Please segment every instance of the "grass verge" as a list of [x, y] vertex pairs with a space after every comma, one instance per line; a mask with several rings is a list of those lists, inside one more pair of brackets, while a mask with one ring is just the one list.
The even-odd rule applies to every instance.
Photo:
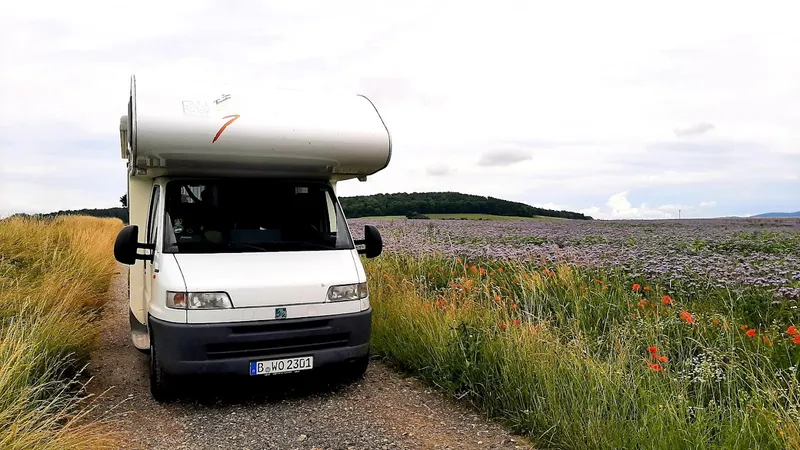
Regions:
[[98, 335], [97, 315], [105, 302], [108, 288], [117, 267], [111, 252], [114, 238], [122, 224], [119, 220], [82, 217], [64, 217], [46, 220], [12, 218], [0, 221], [0, 449], [44, 449], [115, 448], [114, 434], [107, 423], [82, 421], [87, 411], [81, 391], [81, 368], [85, 363]]
[[389, 253], [367, 264], [374, 315], [374, 351], [456, 397], [464, 399], [544, 447], [592, 449], [703, 449], [800, 448], [800, 342], [789, 323], [750, 324], [730, 306], [741, 302], [716, 293], [707, 301], [688, 305], [659, 286], [628, 285], [625, 281], [601, 278], [571, 267], [537, 268], [504, 261], [484, 261], [478, 265], [432, 256], [415, 257]]

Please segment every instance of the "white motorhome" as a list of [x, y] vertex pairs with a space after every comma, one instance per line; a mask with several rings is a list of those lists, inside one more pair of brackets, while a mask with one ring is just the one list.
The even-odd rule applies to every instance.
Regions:
[[131, 77], [128, 111], [120, 120], [122, 158], [127, 160], [129, 225], [120, 231], [114, 246], [115, 259], [129, 266], [130, 329], [134, 347], [150, 354], [150, 383], [152, 396], [160, 401], [171, 397], [177, 376], [189, 374], [236, 374], [254, 376], [300, 371], [336, 365], [357, 378], [367, 369], [370, 345], [371, 313], [366, 276], [359, 254], [372, 258], [382, 253], [382, 238], [375, 227], [365, 226], [364, 240], [354, 241], [336, 194], [337, 182], [355, 178], [361, 180], [387, 167], [391, 156], [390, 134], [374, 104], [362, 95], [340, 96], [314, 94], [290, 90], [244, 89], [197, 85], [168, 86]]

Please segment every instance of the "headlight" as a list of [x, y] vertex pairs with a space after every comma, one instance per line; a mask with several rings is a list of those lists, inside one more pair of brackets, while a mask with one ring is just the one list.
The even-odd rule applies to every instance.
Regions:
[[169, 292], [168, 290], [166, 303], [168, 307], [178, 309], [196, 309], [200, 310], [215, 309], [229, 309], [234, 308], [228, 294], [224, 292], [192, 292], [188, 293], [182, 292]]
[[368, 295], [367, 282], [362, 283], [332, 286], [328, 289], [328, 300], [332, 301], [336, 301], [359, 300], [367, 297]]

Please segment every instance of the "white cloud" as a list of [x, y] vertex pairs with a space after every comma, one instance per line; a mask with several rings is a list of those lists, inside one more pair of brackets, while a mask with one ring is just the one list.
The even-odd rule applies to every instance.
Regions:
[[681, 128], [676, 128], [674, 132], [676, 136], [681, 137], [701, 135], [710, 131], [714, 129], [714, 125], [706, 122], [702, 122]]
[[593, 206], [579, 211], [596, 219], [666, 219], [678, 217], [678, 211], [692, 210], [692, 206], [674, 205], [663, 205], [655, 208], [648, 206], [645, 202], [635, 207], [629, 200], [627, 191], [612, 194], [608, 199], [604, 208]]
[[717, 202], [712, 200], [710, 201], [702, 201], [698, 204], [701, 208], [710, 207], [715, 207], [717, 204]]
[[500, 148], [490, 150], [483, 153], [477, 163], [480, 166], [507, 166], [531, 159], [532, 155], [531, 151], [514, 146], [510, 147]]
[[[423, 190], [455, 190], [541, 204], [562, 204], [574, 210], [590, 210], [616, 192], [648, 192], [645, 205], [598, 206], [598, 213], [632, 216], [675, 214], [673, 204], [699, 205], [709, 195], [730, 209], [745, 192], [766, 198], [765, 190], [797, 183], [800, 170], [800, 92], [796, 88], [800, 73], [800, 29], [795, 25], [794, 3], [788, 0], [761, 8], [716, 1], [699, 3], [681, 0], [652, 14], [652, 7], [638, 2], [494, 2], [491, 9], [463, 3], [410, 1], [394, 4], [367, 2], [235, 2], [216, 0], [162, 2], [143, 0], [126, 12], [123, 26], [116, 4], [97, 1], [40, 4], [19, 2], [0, 5], [0, 87], [0, 173], [31, 188], [11, 195], [0, 193], [0, 210], [79, 204], [88, 207], [114, 204], [125, 188], [125, 168], [118, 155], [117, 119], [125, 112], [129, 74], [174, 81], [196, 76], [282, 87], [349, 90], [364, 93], [376, 103], [392, 134], [393, 153], [391, 166], [365, 183], [346, 182], [339, 191], [344, 195]], [[43, 200], [34, 187], [50, 192], [68, 192], [72, 178], [96, 179], [105, 184], [94, 196], [75, 193]], [[769, 209], [797, 209], [787, 201]]]
[[433, 164], [427, 168], [427, 174], [433, 176], [443, 176], [451, 173], [451, 169], [448, 165], [439, 163], [440, 164]]

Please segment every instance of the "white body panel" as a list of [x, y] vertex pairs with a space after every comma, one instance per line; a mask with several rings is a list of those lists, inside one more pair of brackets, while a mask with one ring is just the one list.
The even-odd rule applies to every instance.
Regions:
[[[127, 198], [128, 203], [129, 223], [139, 225], [139, 242], [146, 242], [146, 228], [150, 197], [154, 180], [129, 177]], [[142, 324], [146, 324], [147, 308], [147, 301], [145, 297], [145, 264], [151, 264], [138, 259], [129, 269], [129, 286], [130, 308], [136, 319]]]
[[347, 177], [361, 177], [375, 173], [389, 165], [391, 145], [387, 128], [373, 104], [365, 97], [359, 95], [339, 96], [312, 94], [298, 91], [207, 85], [164, 85], [132, 78], [129, 115], [122, 118], [120, 126], [123, 138], [123, 157], [132, 161], [128, 170], [135, 176], [148, 176], [148, 169], [164, 169], [157, 173], [170, 175], [183, 174], [225, 175], [242, 174], [298, 174], [330, 178], [336, 175]]
[[228, 293], [235, 308], [318, 303], [326, 301], [328, 288], [332, 285], [356, 283], [360, 281], [356, 267], [361, 261], [354, 261], [350, 250], [328, 250], [322, 251], [265, 252], [247, 253], [199, 254], [174, 254], [184, 276], [187, 292], [208, 292], [223, 291]]
[[186, 323], [187, 319], [187, 310], [168, 308], [166, 306], [166, 291], [178, 292], [182, 292], [186, 290], [186, 286], [184, 280], [183, 275], [174, 255], [158, 252], [153, 265], [156, 271], [150, 281], [153, 294], [150, 298], [148, 306], [148, 312], [153, 316], [165, 321], [177, 323]]

